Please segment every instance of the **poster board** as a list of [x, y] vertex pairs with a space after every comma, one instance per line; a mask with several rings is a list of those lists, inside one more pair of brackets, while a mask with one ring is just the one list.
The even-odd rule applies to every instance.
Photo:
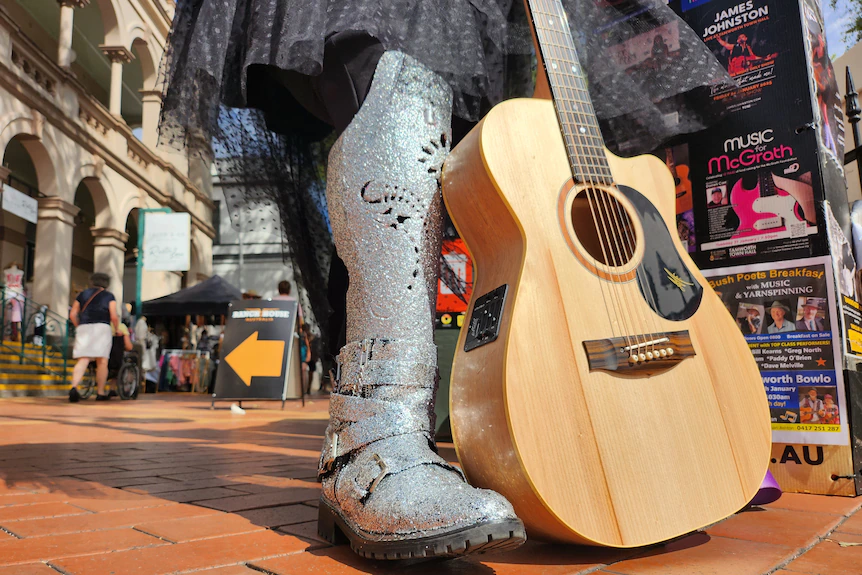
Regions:
[[[853, 495], [862, 483], [841, 477], [853, 475], [853, 448], [862, 436], [862, 423], [853, 399], [850, 363], [862, 350], [862, 307], [848, 280], [852, 257], [848, 257], [849, 213], [842, 167], [844, 136], [842, 106], [825, 39], [823, 18], [817, 0], [671, 0], [669, 5], [694, 29], [736, 82], [736, 86], [716, 88], [711, 93], [714, 104], [726, 114], [716, 125], [681, 139], [671, 148], [655, 152], [673, 171], [677, 184], [677, 222], [680, 238], [736, 320], [758, 364], [770, 404], [773, 434], [770, 470], [785, 491]], [[769, 332], [772, 305], [786, 308], [793, 326], [777, 334]], [[801, 325], [806, 301], [815, 312], [815, 332]], [[830, 395], [829, 415], [821, 409]]]
[[213, 401], [234, 400], [285, 400], [303, 396], [300, 381], [301, 375], [296, 334], [297, 301], [293, 300], [242, 300], [231, 303], [225, 328], [221, 354], [222, 358], [213, 395]]
[[191, 219], [190, 214], [183, 212], [179, 213], [144, 213], [145, 222], [143, 244], [143, 269], [150, 271], [188, 271], [190, 267], [190, 249]]

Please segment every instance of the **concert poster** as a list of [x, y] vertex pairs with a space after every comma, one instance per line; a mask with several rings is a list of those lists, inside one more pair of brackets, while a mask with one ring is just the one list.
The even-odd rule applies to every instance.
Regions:
[[804, 52], [786, 39], [801, 39], [802, 33], [797, 3], [786, 0], [713, 0], [694, 7], [671, 3], [701, 38], [727, 70], [735, 84], [716, 88], [712, 94], [714, 101], [722, 103], [730, 112], [768, 105], [777, 97], [781, 97], [782, 86], [801, 79], [805, 69]]
[[822, 13], [815, 0], [803, 0], [803, 21], [805, 26], [809, 71], [815, 97], [816, 115], [819, 119], [818, 128], [823, 148], [842, 171], [845, 141], [843, 105], [833, 65], [828, 53]]
[[738, 84], [734, 89], [713, 94], [725, 106], [726, 116], [714, 126], [684, 138], [684, 144], [656, 153], [661, 159], [667, 153], [674, 157], [667, 162], [686, 174], [691, 191], [691, 215], [687, 218], [677, 199], [677, 228], [697, 265], [702, 269], [827, 255], [828, 246], [819, 205], [824, 198], [821, 152], [817, 132], [813, 127], [814, 114], [804, 33], [799, 2], [775, 0], [713, 0], [704, 2], [674, 0], [670, 4], [707, 44]]
[[731, 267], [704, 271], [705, 276], [735, 320], [747, 342], [758, 365], [769, 402], [774, 443], [794, 444], [846, 445], [850, 442], [842, 364], [842, 333], [835, 299], [836, 295], [832, 278], [832, 263], [829, 256], [792, 261]]
[[824, 208], [831, 251], [831, 258], [833, 270], [838, 286], [840, 297], [840, 306], [844, 337], [844, 354], [862, 356], [862, 307], [859, 302], [857, 267], [850, 242], [834, 216], [831, 203], [825, 200]]

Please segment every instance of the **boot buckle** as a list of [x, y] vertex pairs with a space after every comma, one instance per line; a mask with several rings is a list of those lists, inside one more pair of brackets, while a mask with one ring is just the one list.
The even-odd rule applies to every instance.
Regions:
[[326, 454], [323, 463], [322, 468], [324, 472], [328, 472], [332, 470], [334, 463], [337, 458], [338, 454], [337, 450], [338, 446], [338, 433], [332, 433], [332, 436], [326, 447]]

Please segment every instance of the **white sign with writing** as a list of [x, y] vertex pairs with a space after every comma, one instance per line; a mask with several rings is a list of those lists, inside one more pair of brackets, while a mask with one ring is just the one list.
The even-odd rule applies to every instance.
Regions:
[[2, 205], [2, 209], [18, 216], [32, 223], [37, 223], [38, 215], [38, 201], [19, 191], [7, 184], [3, 184]]
[[190, 213], [145, 213], [144, 235], [143, 246], [143, 269], [150, 271], [186, 271], [190, 269], [190, 240], [191, 226]]

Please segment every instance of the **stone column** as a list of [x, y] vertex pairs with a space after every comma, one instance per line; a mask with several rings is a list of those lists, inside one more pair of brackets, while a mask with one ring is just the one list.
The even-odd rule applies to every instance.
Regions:
[[133, 58], [132, 54], [127, 48], [120, 46], [115, 46], [99, 45], [103, 52], [111, 60], [111, 84], [109, 106], [110, 113], [121, 118], [122, 80], [123, 64], [130, 62]]
[[64, 68], [69, 68], [71, 64], [73, 33], [74, 9], [84, 7], [89, 4], [89, 0], [57, 0], [60, 4], [60, 24], [58, 44], [58, 64]]
[[155, 149], [158, 138], [158, 126], [161, 107], [161, 92], [158, 90], [139, 90], [142, 97], [142, 142], [151, 149]]
[[129, 234], [110, 228], [93, 228], [91, 230], [94, 240], [94, 271], [108, 274], [111, 279], [109, 290], [114, 294], [118, 307], [118, 314], [122, 315], [123, 289], [123, 282], [125, 245]]
[[65, 317], [68, 316], [70, 297], [71, 265], [73, 237], [75, 218], [79, 211], [78, 207], [66, 202], [55, 196], [50, 196], [39, 199], [34, 268], [34, 283], [32, 298], [36, 302], [47, 305], [53, 311]]

